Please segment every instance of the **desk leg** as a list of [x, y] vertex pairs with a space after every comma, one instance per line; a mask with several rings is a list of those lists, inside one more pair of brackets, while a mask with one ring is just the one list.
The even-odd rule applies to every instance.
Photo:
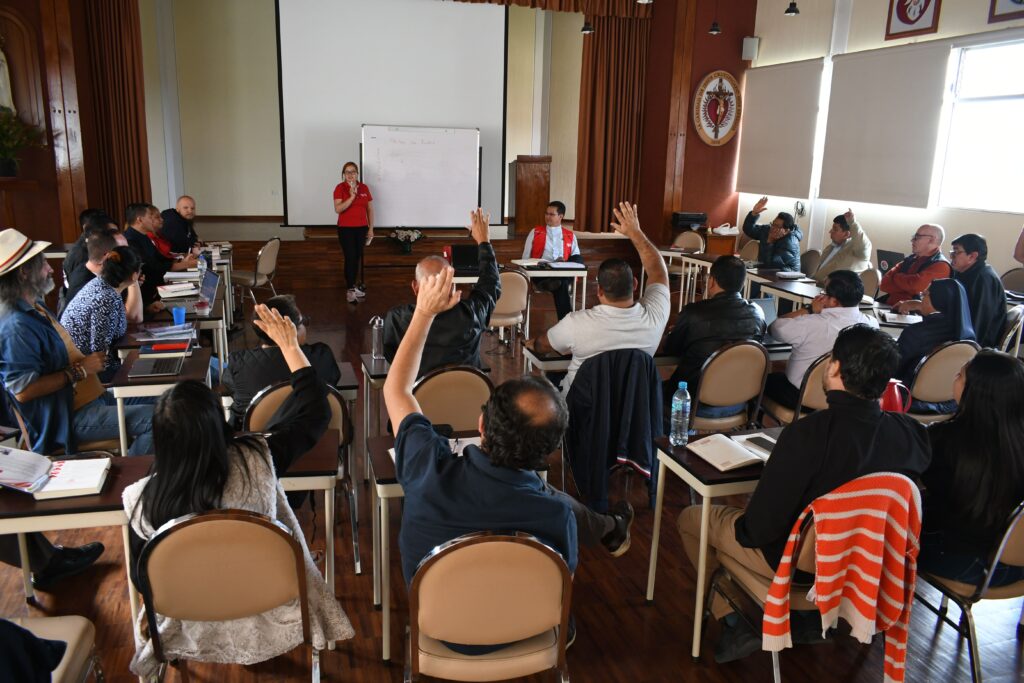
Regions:
[[369, 398], [370, 386], [364, 370], [363, 387], [363, 429], [364, 435], [362, 452], [364, 463], [364, 483], [369, 480], [371, 467], [368, 447], [368, 443], [370, 436], [370, 402]]
[[582, 277], [581, 305], [580, 311], [586, 309], [586, 300], [587, 278], [587, 274], [585, 271]]
[[[336, 597], [335, 578], [335, 486], [324, 490], [324, 513], [326, 543], [325, 554], [325, 566], [326, 582], [332, 597]], [[328, 650], [335, 650], [335, 641], [328, 641]]]
[[649, 603], [653, 601], [655, 579], [660, 536], [660, 530], [663, 508], [665, 478], [667, 474], [667, 468], [659, 459], [658, 481], [656, 489], [656, 497], [655, 512], [650, 555], [646, 599]]
[[706, 563], [708, 547], [708, 536], [711, 500], [706, 496], [702, 496], [699, 552], [697, 570], [697, 592], [695, 604], [693, 636], [691, 653], [694, 660], [699, 659], [705, 594], [704, 585], [706, 577]]
[[131, 575], [131, 562], [130, 541], [129, 526], [125, 523], [121, 528], [125, 562], [125, 566], [127, 577], [127, 585], [131, 616], [132, 629], [134, 634], [137, 627], [139, 610], [139, 596], [132, 582]]
[[124, 398], [119, 396], [116, 400], [118, 422], [121, 456], [127, 456], [128, 452], [128, 444], [127, 433]]
[[380, 499], [380, 570], [382, 609], [382, 657], [384, 661], [390, 661], [390, 574], [389, 557], [390, 553], [389, 520], [389, 505], [390, 499]]
[[33, 601], [35, 598], [34, 590], [31, 579], [31, 571], [27, 543], [27, 539], [25, 533], [18, 533], [17, 537], [19, 552], [20, 562], [22, 573], [24, 593], [27, 602]]
[[528, 341], [530, 338], [530, 327], [532, 300], [533, 288], [532, 279], [528, 279], [528, 287], [527, 300], [525, 314], [524, 329], [523, 333], [524, 337], [524, 341]]
[[221, 342], [221, 352], [220, 361], [221, 367], [228, 367], [228, 348], [227, 327], [223, 316], [218, 328], [218, 331]]
[[684, 298], [689, 286], [688, 273], [689, 269], [686, 261], [681, 258], [680, 271], [680, 288], [678, 310], [681, 311], [684, 305]]
[[381, 572], [380, 549], [380, 502], [375, 485], [370, 485], [371, 502], [370, 506], [371, 514], [371, 525], [372, 547], [371, 557], [372, 565], [373, 599], [373, 606], [379, 608], [381, 604]]

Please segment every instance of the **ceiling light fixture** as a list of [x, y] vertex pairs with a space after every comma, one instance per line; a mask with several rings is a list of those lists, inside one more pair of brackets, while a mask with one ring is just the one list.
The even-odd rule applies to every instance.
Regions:
[[710, 28], [708, 31], [709, 34], [715, 36], [721, 34], [721, 30], [719, 24], [717, 20], [718, 8], [718, 0], [716, 0], [715, 18], [712, 23]]
[[789, 4], [788, 8], [784, 12], [785, 16], [796, 16], [800, 14], [800, 12], [797, 6], [797, 2], [794, 0], [792, 0]]
[[583, 25], [581, 29], [581, 33], [585, 35], [589, 35], [594, 33], [595, 31], [594, 27], [592, 26], [590, 22], [585, 20]]
[[653, 2], [653, 0], [637, 0], [637, 4], [652, 4]]

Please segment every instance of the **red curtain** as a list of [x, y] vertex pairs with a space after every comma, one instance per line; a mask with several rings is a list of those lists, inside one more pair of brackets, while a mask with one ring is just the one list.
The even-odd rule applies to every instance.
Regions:
[[514, 5], [544, 10], [565, 12], [584, 13], [589, 17], [598, 17], [647, 18], [651, 16], [650, 4], [639, 4], [634, 0], [457, 0], [463, 2], [481, 4]]
[[610, 231], [611, 207], [621, 201], [637, 202], [639, 195], [639, 185], [647, 53], [650, 36], [650, 22], [611, 17], [596, 17], [591, 20], [596, 31], [584, 39], [581, 86], [577, 168], [575, 229], [596, 232]]
[[103, 207], [117, 216], [129, 202], [150, 201], [151, 191], [145, 116], [140, 17], [137, 0], [105, 0], [85, 3], [86, 21], [90, 37], [88, 52], [93, 79], [97, 140], [95, 160], [102, 172], [89, 175], [99, 181], [89, 185], [89, 205]]

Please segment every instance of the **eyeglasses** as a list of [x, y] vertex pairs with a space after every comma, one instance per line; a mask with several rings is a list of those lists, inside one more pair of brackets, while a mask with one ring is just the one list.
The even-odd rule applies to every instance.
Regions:
[[957, 257], [957, 256], [966, 254], [965, 250], [959, 249], [953, 249], [949, 252], [951, 257]]
[[919, 234], [915, 234], [911, 239], [911, 241], [916, 241], [922, 239], [928, 239], [932, 237], [931, 235]]

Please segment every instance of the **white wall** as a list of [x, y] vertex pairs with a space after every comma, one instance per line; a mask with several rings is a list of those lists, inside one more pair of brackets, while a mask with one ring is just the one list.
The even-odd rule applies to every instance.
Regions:
[[[983, 234], [989, 243], [989, 261], [1000, 273], [1017, 265], [1012, 259], [1013, 247], [1024, 219], [1024, 215], [1019, 214], [935, 207], [924, 209], [822, 200], [817, 224], [811, 225], [798, 218], [806, 236], [810, 231], [827, 239], [827, 231], [833, 217], [851, 207], [873, 241], [874, 247], [909, 253], [909, 238], [920, 224], [928, 221], [945, 226], [949, 239], [969, 231]], [[756, 35], [762, 38], [757, 66], [794, 61], [827, 55], [831, 38], [834, 2], [826, 0], [800, 4], [801, 15], [789, 19], [782, 14], [788, 2], [784, 0], [759, 0], [756, 18]], [[1024, 25], [1024, 21], [987, 24], [988, 2], [970, 2], [948, 1], [942, 4], [938, 34], [891, 41], [884, 41], [886, 15], [890, 0], [854, 0], [850, 20], [847, 51], [857, 51], [931, 39], [973, 34]], [[765, 215], [780, 211], [793, 212], [794, 198], [772, 197]], [[736, 221], [740, 224], [758, 197], [741, 193]], [[893, 93], [890, 101], [879, 105], [892, 107], [893, 116], [899, 116], [900, 93]], [[821, 249], [822, 237], [810, 242], [806, 238], [803, 247]], [[809, 198], [798, 198], [809, 205]]]
[[[282, 198], [274, 0], [163, 0], [171, 3], [181, 149], [171, 151], [181, 157], [183, 192], [195, 197], [200, 216], [265, 216], [282, 214]], [[177, 199], [167, 195], [167, 144], [176, 144], [165, 136], [158, 41], [157, 0], [139, 0], [142, 28], [147, 130], [154, 204], [164, 209]]]

